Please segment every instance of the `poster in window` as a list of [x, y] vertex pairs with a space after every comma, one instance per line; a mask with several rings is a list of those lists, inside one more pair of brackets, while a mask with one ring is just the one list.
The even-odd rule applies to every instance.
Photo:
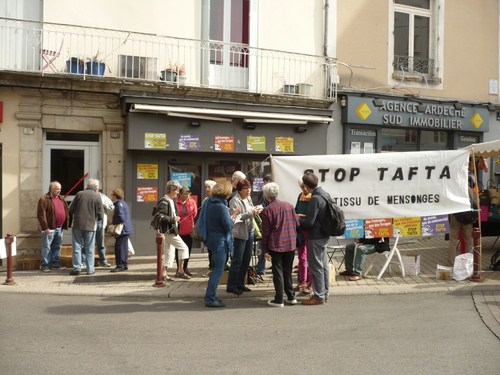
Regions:
[[364, 154], [370, 154], [374, 152], [373, 149], [373, 143], [369, 142], [365, 142], [364, 145]]
[[177, 180], [181, 186], [184, 186], [191, 187], [191, 173], [179, 172], [173, 172], [172, 174], [172, 178], [173, 180]]
[[360, 154], [361, 150], [361, 143], [359, 142], [351, 142], [351, 148], [350, 153], [353, 154]]
[[275, 140], [275, 148], [276, 152], [279, 152], [290, 153], [294, 152], [294, 138], [288, 137], [276, 137]]
[[262, 137], [256, 136], [247, 136], [247, 151], [266, 151], [266, 137], [260, 136]]
[[166, 133], [145, 133], [145, 148], [150, 149], [165, 149], [167, 146], [167, 142]]
[[137, 202], [157, 202], [158, 200], [158, 187], [137, 187]]
[[158, 179], [158, 164], [137, 164], [137, 179]]
[[219, 151], [234, 152], [234, 137], [232, 136], [215, 136], [214, 146], [215, 150], [215, 151]]

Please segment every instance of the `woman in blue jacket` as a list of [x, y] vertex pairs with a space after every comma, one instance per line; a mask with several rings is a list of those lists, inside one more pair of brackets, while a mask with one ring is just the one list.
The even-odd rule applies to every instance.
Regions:
[[123, 229], [120, 235], [116, 236], [115, 247], [115, 251], [116, 267], [110, 272], [121, 272], [128, 269], [128, 248], [129, 234], [133, 233], [133, 229], [131, 221], [129, 206], [124, 200], [124, 192], [120, 189], [115, 189], [112, 193], [111, 198], [114, 203], [114, 215], [110, 223], [115, 225], [118, 224], [123, 223]]

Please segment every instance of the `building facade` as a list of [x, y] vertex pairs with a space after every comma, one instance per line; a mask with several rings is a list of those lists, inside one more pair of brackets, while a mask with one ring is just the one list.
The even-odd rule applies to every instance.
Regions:
[[[269, 154], [309, 155], [454, 149], [478, 142], [498, 139], [499, 26], [499, 1], [489, 0], [473, 5], [467, 0], [287, 0], [253, 0], [91, 1], [77, 11], [67, 1], [7, 0], [0, 12], [0, 97], [3, 106], [0, 139], [2, 150], [2, 235], [12, 233], [17, 236], [19, 254], [39, 254], [40, 238], [35, 204], [53, 179], [61, 182], [69, 200], [93, 177], [99, 178], [107, 195], [115, 188], [123, 188], [131, 208], [136, 232], [132, 238], [141, 255], [155, 254], [154, 232], [149, 228], [153, 204], [164, 194], [165, 182], [174, 177], [190, 187], [200, 203], [204, 197], [203, 180], [229, 178], [235, 170], [244, 170], [258, 191], [263, 176], [270, 172]], [[477, 28], [463, 28], [464, 17]]]

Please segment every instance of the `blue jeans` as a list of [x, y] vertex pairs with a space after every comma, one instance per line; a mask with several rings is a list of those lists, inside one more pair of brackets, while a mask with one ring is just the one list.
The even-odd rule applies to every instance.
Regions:
[[218, 250], [212, 251], [213, 266], [212, 271], [210, 275], [207, 287], [205, 297], [205, 303], [209, 304], [216, 301], [216, 296], [217, 288], [219, 284], [226, 263], [227, 257], [227, 253], [225, 250], [225, 243], [222, 243]]
[[345, 261], [345, 265], [347, 270], [353, 271], [354, 274], [358, 276], [362, 276], [363, 272], [363, 266], [366, 255], [372, 254], [376, 252], [374, 244], [367, 244], [361, 245], [356, 247], [354, 243], [346, 245]]
[[246, 240], [234, 238], [234, 253], [232, 257], [229, 272], [227, 285], [227, 289], [240, 288], [245, 287], [245, 277], [248, 271], [253, 249], [254, 236], [254, 232], [251, 232]]
[[258, 245], [260, 252], [258, 256], [258, 262], [256, 267], [256, 271], [258, 275], [266, 275], [266, 260], [262, 251], [261, 245], [259, 242]]
[[103, 226], [103, 221], [98, 221], [97, 223], [96, 236], [96, 243], [98, 250], [99, 260], [101, 264], [102, 265], [106, 263], [106, 253], [105, 240], [104, 242], [105, 236], [105, 229]]
[[48, 234], [42, 232], [42, 243], [41, 254], [42, 262], [41, 266], [42, 268], [46, 267], [57, 266], [60, 264], [60, 258], [61, 248], [63, 236], [63, 230], [60, 226]]
[[95, 272], [94, 267], [94, 258], [95, 236], [96, 231], [86, 231], [74, 228], [73, 227], [72, 234], [72, 244], [73, 250], [72, 255], [73, 271], [81, 271], [82, 265], [82, 251], [85, 256], [85, 261], [87, 269], [87, 274], [91, 274]]

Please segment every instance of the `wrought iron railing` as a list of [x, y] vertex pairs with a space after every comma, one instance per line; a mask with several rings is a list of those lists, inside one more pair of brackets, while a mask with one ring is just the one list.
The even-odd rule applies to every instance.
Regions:
[[412, 70], [419, 73], [427, 75], [430, 77], [434, 77], [434, 60], [426, 58], [415, 57], [403, 56], [394, 56], [393, 65], [395, 71], [400, 71], [401, 67]]
[[42, 74], [76, 75], [86, 79], [90, 76], [102, 79], [144, 80], [180, 86], [184, 85], [218, 89], [245, 91], [265, 94], [305, 96], [318, 99], [336, 100], [338, 76], [336, 59], [327, 59], [323, 56], [292, 53], [283, 51], [255, 48], [245, 45], [181, 38], [134, 32], [0, 18], [0, 70], [35, 72]]

